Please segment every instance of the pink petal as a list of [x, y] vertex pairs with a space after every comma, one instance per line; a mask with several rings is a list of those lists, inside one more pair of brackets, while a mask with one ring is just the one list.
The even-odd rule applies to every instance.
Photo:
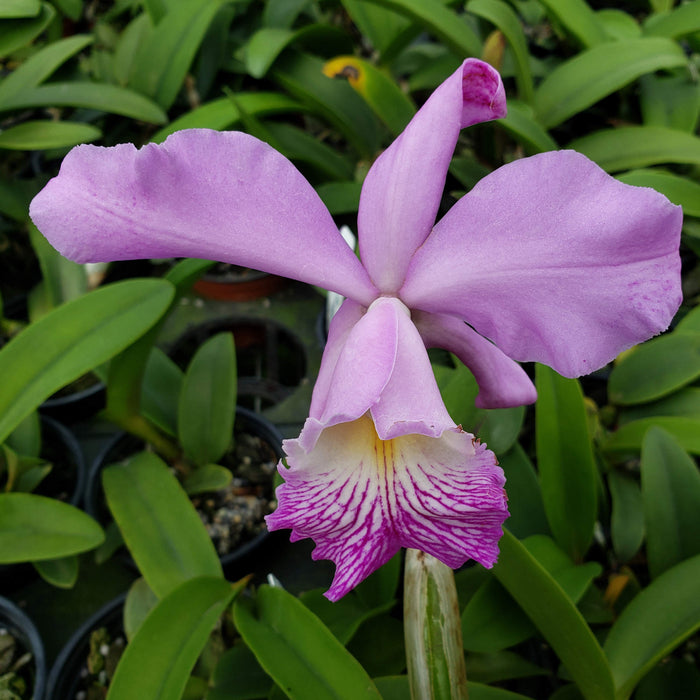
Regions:
[[544, 362], [566, 377], [579, 376], [603, 366], [623, 350], [666, 329], [681, 301], [679, 241], [683, 212], [654, 190], [621, 184], [583, 156], [570, 150], [542, 154], [508, 164], [483, 179], [448, 212], [413, 258], [400, 296], [410, 308], [459, 316], [515, 360]]
[[359, 241], [362, 260], [376, 286], [385, 293], [392, 293], [400, 288], [411, 257], [428, 235], [434, 223], [443, 192], [448, 167], [461, 129], [473, 124], [505, 116], [505, 96], [500, 77], [489, 65], [476, 59], [467, 59], [457, 71], [438, 87], [402, 133], [372, 166], [363, 185], [358, 215]]
[[29, 212], [37, 227], [64, 256], [79, 262], [168, 257], [195, 257], [237, 264], [320, 285], [367, 304], [377, 295], [364, 269], [340, 235], [330, 215], [308, 182], [288, 160], [264, 143], [246, 134], [198, 129], [174, 133], [161, 145], [150, 144], [138, 150], [131, 143], [108, 148], [82, 145], [72, 150], [63, 162], [60, 172], [34, 199]]
[[[474, 441], [471, 435], [456, 428], [446, 431], [439, 439], [417, 435], [406, 435], [387, 441], [380, 440], [370, 419], [366, 415], [358, 420], [323, 429], [311, 451], [304, 443], [304, 432], [299, 440], [285, 441], [289, 468], [279, 467], [286, 482], [277, 489], [278, 509], [266, 518], [269, 530], [292, 528], [291, 541], [310, 537], [316, 542], [313, 559], [330, 559], [336, 563], [335, 579], [326, 596], [335, 602], [389, 559], [402, 547], [416, 548], [429, 553], [455, 569], [471, 558], [490, 568], [498, 556], [498, 542], [507, 513], [503, 474], [491, 452]], [[305, 431], [317, 420], [309, 418]]]
[[409, 317], [409, 312], [399, 300], [389, 297], [379, 297], [348, 332], [348, 326], [358, 311], [348, 306], [335, 327], [324, 364], [322, 383], [316, 391], [311, 416], [317, 419], [325, 426], [351, 421], [370, 411], [380, 438], [387, 439], [410, 433], [416, 433], [436, 437], [455, 425], [444, 407], [422, 339]]
[[414, 312], [413, 318], [426, 346], [443, 348], [455, 354], [474, 374], [480, 389], [475, 404], [480, 408], [504, 408], [534, 403], [537, 397], [536, 389], [524, 370], [489, 341], [482, 337], [461, 320], [451, 315]]

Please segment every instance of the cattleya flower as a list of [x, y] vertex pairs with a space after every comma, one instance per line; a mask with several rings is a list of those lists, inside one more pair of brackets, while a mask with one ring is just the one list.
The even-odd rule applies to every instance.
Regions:
[[332, 322], [308, 418], [299, 439], [285, 441], [288, 467], [279, 466], [286, 483], [278, 488], [278, 509], [267, 518], [269, 529], [292, 528], [292, 540], [311, 537], [317, 544], [313, 557], [333, 559], [337, 571], [327, 597], [337, 600], [404, 546], [422, 549], [455, 568], [470, 558], [492, 567], [507, 511], [503, 475], [492, 453], [452, 421], [442, 402], [425, 348], [437, 345], [454, 353], [473, 371], [480, 387], [479, 406], [506, 407], [535, 401], [534, 386], [516, 361], [542, 361], [569, 378], [595, 370], [629, 347], [665, 330], [681, 301], [678, 248], [682, 211], [653, 190], [620, 184], [583, 156], [571, 151], [546, 153], [507, 164], [482, 180], [435, 224], [449, 165], [461, 128], [505, 115], [505, 93], [499, 75], [485, 63], [470, 58], [434, 92], [400, 136], [372, 165], [362, 189], [358, 218], [361, 263], [348, 247], [315, 191], [290, 162], [266, 144], [244, 133], [189, 130], [173, 134], [162, 145], [99, 147], [80, 145], [68, 154], [59, 173], [31, 203], [31, 217], [50, 242], [67, 257], [80, 262], [189, 256], [239, 264], [319, 285], [347, 297]]

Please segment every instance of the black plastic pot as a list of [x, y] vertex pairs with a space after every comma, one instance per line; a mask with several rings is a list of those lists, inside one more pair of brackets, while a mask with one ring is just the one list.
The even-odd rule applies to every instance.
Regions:
[[112, 600], [90, 617], [73, 635], [59, 653], [50, 671], [46, 685], [46, 700], [74, 700], [79, 689], [81, 673], [86, 663], [90, 645], [90, 636], [93, 630], [105, 627], [113, 634], [121, 633], [123, 609], [126, 593]]
[[40, 412], [45, 415], [67, 424], [75, 423], [89, 419], [104, 408], [106, 400], [106, 388], [104, 383], [96, 379], [94, 383], [82, 389], [66, 393], [62, 392], [47, 399], [40, 407]]
[[[111, 518], [103, 493], [101, 481], [102, 470], [107, 466], [123, 460], [143, 449], [143, 442], [128, 433], [120, 432], [107, 442], [94, 461], [88, 473], [84, 498], [84, 508], [87, 513], [103, 524], [107, 523]], [[235, 431], [252, 434], [267, 443], [279, 461], [284, 455], [282, 448], [282, 438], [275, 426], [259, 415], [239, 405], [236, 409]], [[225, 574], [229, 569], [235, 569], [236, 564], [259, 548], [271, 534], [266, 529], [229, 553], [220, 557]], [[133, 561], [129, 560], [133, 566]]]
[[43, 644], [38, 632], [30, 618], [12, 602], [6, 598], [0, 597], [0, 629], [7, 629], [21, 645], [25, 651], [31, 653], [32, 657], [30, 676], [28, 685], [33, 686], [33, 695], [27, 696], [37, 700], [52, 700], [52, 695], [46, 695], [46, 659]]

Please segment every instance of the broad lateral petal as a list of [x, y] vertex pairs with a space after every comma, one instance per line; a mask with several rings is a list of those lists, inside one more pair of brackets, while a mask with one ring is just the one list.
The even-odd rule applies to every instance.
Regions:
[[424, 344], [404, 305], [395, 298], [381, 298], [374, 303], [369, 312], [379, 307], [391, 310], [394, 314], [398, 338], [396, 356], [391, 375], [377, 401], [370, 409], [379, 437], [385, 440], [412, 433], [439, 438], [445, 430], [456, 427], [443, 403]]
[[[348, 334], [338, 355], [328, 387], [322, 413], [318, 417], [319, 421], [326, 426], [357, 419], [377, 403], [392, 374], [396, 358], [398, 341], [397, 318], [392, 304], [375, 302], [352, 328]], [[335, 340], [330, 351], [335, 354], [340, 343]], [[348, 315], [353, 315], [353, 309], [348, 306]]]
[[480, 390], [475, 402], [478, 408], [505, 408], [534, 403], [537, 398], [536, 388], [522, 367], [503, 353], [492, 343], [478, 334], [464, 322], [453, 316], [445, 314], [431, 314], [423, 312], [414, 312], [413, 319], [426, 346], [443, 348], [455, 354], [474, 374]]
[[442, 195], [448, 167], [461, 129], [473, 124], [505, 116], [505, 96], [500, 77], [489, 65], [476, 59], [467, 59], [457, 71], [440, 85], [417, 113], [403, 132], [372, 166], [363, 185], [358, 216], [359, 242], [362, 260], [376, 286], [384, 293], [393, 293], [401, 286], [411, 256], [427, 237], [434, 223]]
[[277, 491], [279, 506], [267, 519], [268, 529], [292, 528], [291, 541], [309, 537], [316, 542], [313, 559], [330, 559], [336, 563], [335, 579], [325, 597], [336, 601], [389, 559], [402, 547], [412, 547], [428, 552], [455, 569], [471, 558], [490, 568], [498, 556], [498, 542], [507, 513], [503, 474], [491, 452], [474, 441], [471, 435], [456, 428], [447, 431], [439, 438], [408, 434], [389, 441], [379, 440], [370, 417], [364, 416], [357, 420], [323, 429], [310, 450], [301, 440], [285, 442], [289, 468], [279, 467], [286, 482]]
[[154, 257], [194, 257], [233, 263], [316, 284], [367, 304], [377, 295], [365, 271], [341, 237], [327, 209], [308, 182], [288, 160], [266, 144], [247, 134], [196, 129], [173, 133], [162, 145], [150, 144], [138, 150], [130, 143], [107, 148], [81, 144], [66, 155], [59, 174], [34, 198], [29, 212], [37, 227], [63, 255], [80, 263]]
[[509, 163], [483, 179], [448, 212], [414, 256], [399, 296], [409, 307], [435, 313], [449, 313], [463, 319], [515, 360], [544, 362], [569, 378], [591, 372], [609, 362], [620, 352], [666, 329], [681, 302], [679, 243], [683, 212], [654, 190], [621, 184], [585, 157], [571, 150], [547, 153]]
[[323, 413], [334, 372], [340, 355], [351, 331], [367, 311], [364, 307], [346, 298], [333, 317], [328, 329], [328, 335], [322, 358], [320, 367], [313, 391], [309, 415], [318, 419]]

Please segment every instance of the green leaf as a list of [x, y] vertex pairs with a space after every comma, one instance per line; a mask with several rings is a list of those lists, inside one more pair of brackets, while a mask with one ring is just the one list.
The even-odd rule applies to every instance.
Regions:
[[606, 35], [608, 39], [617, 40], [623, 40], [631, 38], [639, 38], [642, 34], [641, 28], [634, 16], [622, 10], [608, 8], [599, 10], [595, 13], [598, 21], [603, 27]]
[[527, 43], [520, 20], [511, 7], [500, 0], [471, 0], [467, 5], [466, 10], [493, 23], [503, 34], [511, 47], [515, 61], [515, 75], [519, 97], [527, 103], [532, 103], [534, 96], [534, 91]]
[[263, 697], [268, 697], [274, 684], [272, 680], [260, 666], [252, 651], [243, 644], [238, 644], [223, 653], [216, 667], [211, 681], [213, 685], [206, 696], [206, 700], [258, 700]]
[[657, 700], [661, 698], [695, 698], [700, 697], [700, 671], [695, 663], [691, 660], [668, 657], [649, 672], [641, 681], [635, 692], [635, 700]]
[[57, 82], [45, 84], [20, 92], [1, 104], [2, 111], [49, 107], [82, 107], [120, 115], [155, 124], [161, 124], [167, 121], [167, 116], [159, 106], [146, 97], [128, 89], [109, 84], [74, 81], [62, 83]]
[[150, 97], [166, 110], [172, 105], [183, 84], [187, 72], [212, 20], [222, 3], [222, 0], [200, 0], [196, 2], [185, 2], [171, 5], [163, 18], [159, 20], [146, 41], [139, 44], [133, 62], [129, 84], [134, 90]]
[[150, 612], [158, 604], [158, 598], [149, 586], [144, 578], [140, 577], [133, 582], [129, 589], [124, 605], [123, 619], [124, 621], [124, 630], [128, 640], [131, 641], [134, 637], [139, 628]]
[[339, 56], [326, 63], [324, 67], [324, 73], [335, 78], [347, 78], [349, 84], [362, 96], [374, 113], [387, 127], [393, 136], [397, 137], [411, 120], [415, 113], [416, 109], [410, 98], [405, 94], [392, 78], [369, 62], [354, 56]]
[[103, 485], [109, 507], [123, 535], [125, 542], [145, 579], [158, 597], [162, 598], [185, 581], [196, 576], [222, 576], [221, 566], [213, 545], [195, 509], [175, 477], [164, 463], [152, 453], [141, 452], [125, 464], [110, 466], [103, 471]]
[[4, 19], [15, 18], [34, 17], [39, 14], [41, 7], [39, 0], [5, 0], [1, 8], [0, 6], [0, 18]]
[[112, 68], [116, 81], [123, 86], [127, 86], [130, 77], [135, 70], [135, 63], [139, 49], [149, 42], [153, 26], [148, 13], [144, 12], [137, 15], [120, 34], [114, 49]]
[[362, 184], [354, 181], [336, 182], [324, 183], [316, 188], [318, 194], [332, 215], [352, 213], [357, 213], [359, 206], [359, 201]]
[[536, 434], [537, 458], [543, 502], [549, 524], [556, 541], [575, 560], [580, 560], [590, 545], [597, 513], [596, 492], [596, 470], [588, 428], [582, 391], [577, 380], [563, 378], [553, 370], [543, 365], [536, 365], [536, 385], [538, 396], [536, 407]]
[[141, 396], [141, 413], [149, 420], [170, 436], [175, 436], [177, 431], [177, 408], [183, 380], [183, 372], [160, 348], [154, 347], [149, 355], [143, 378]]
[[369, 0], [372, 2], [395, 11], [423, 27], [428, 32], [440, 40], [460, 57], [481, 56], [481, 43], [478, 37], [467, 23], [458, 15], [438, 0]]
[[517, 693], [511, 691], [474, 682], [469, 682], [468, 685], [470, 700], [532, 700], [527, 696]]
[[616, 175], [617, 179], [627, 184], [636, 186], [651, 187], [662, 193], [673, 203], [682, 206], [685, 215], [700, 217], [700, 184], [684, 177], [661, 170], [647, 169], [639, 169]]
[[61, 65], [71, 57], [93, 42], [93, 37], [89, 35], [75, 35], [75, 36], [54, 42], [31, 56], [0, 82], [0, 104], [6, 100], [26, 89], [36, 87], [54, 72]]
[[32, 411], [54, 392], [121, 351], [151, 327], [167, 308], [173, 295], [173, 287], [166, 281], [153, 279], [138, 279], [105, 286], [59, 307], [25, 329], [0, 350], [0, 374], [3, 378], [3, 390], [0, 394], [0, 442]]
[[612, 541], [616, 556], [622, 562], [627, 562], [637, 553], [642, 544], [645, 530], [644, 525], [644, 517], [641, 490], [637, 480], [619, 471], [609, 471], [608, 476], [608, 484], [612, 500], [611, 533]]
[[700, 93], [697, 82], [691, 78], [686, 70], [681, 70], [668, 75], [662, 75], [652, 74], [644, 76], [640, 81], [641, 94], [640, 99], [642, 114], [642, 120], [645, 125], [666, 127], [692, 133], [695, 129], [700, 113]]
[[56, 15], [55, 9], [47, 2], [42, 2], [40, 14], [30, 19], [11, 19], [3, 20], [2, 29], [0, 36], [0, 58], [8, 55], [28, 44], [46, 29]]
[[697, 588], [700, 577], [700, 556], [696, 556], [671, 568], [640, 592], [626, 607], [609, 632], [604, 647], [615, 681], [617, 699], [626, 700], [642, 677], [657, 663], [700, 627], [700, 598], [697, 594]]
[[26, 457], [40, 458], [42, 439], [41, 421], [39, 412], [36, 411], [31, 413], [14, 429], [5, 442], [5, 447], [10, 447], [13, 451]]
[[525, 146], [529, 154], [533, 154], [559, 149], [558, 145], [549, 135], [536, 120], [531, 106], [516, 100], [507, 100], [507, 107], [508, 111], [506, 116], [496, 122], [510, 133]]
[[647, 35], [661, 36], [672, 38], [677, 38], [700, 31], [700, 5], [696, 2], [681, 3], [676, 9], [664, 14], [659, 14], [649, 17], [644, 26], [644, 30]]
[[54, 499], [32, 494], [18, 493], [0, 494], [0, 563], [4, 564], [61, 558], [92, 549], [100, 544], [105, 536], [102, 529], [91, 517], [74, 507]]
[[160, 600], [147, 616], [126, 648], [111, 682], [108, 695], [108, 700], [170, 700], [181, 697], [191, 671], [215, 624], [233, 598], [240, 590], [222, 579], [202, 576], [184, 582]]
[[664, 163], [681, 163], [700, 164], [700, 138], [688, 133], [663, 127], [641, 126], [629, 126], [597, 131], [570, 142], [567, 147], [579, 151], [593, 160], [608, 172], [614, 172]]
[[56, 148], [66, 148], [83, 143], [94, 141], [102, 136], [100, 129], [86, 124], [62, 121], [62, 122], [33, 120], [22, 123], [4, 130], [0, 134], [0, 148], [11, 150], [44, 150]]
[[54, 0], [55, 4], [61, 11], [65, 15], [74, 21], [80, 20], [84, 5], [82, 0]]
[[208, 128], [220, 130], [229, 128], [238, 123], [243, 117], [238, 107], [247, 114], [259, 117], [292, 112], [301, 112], [307, 109], [298, 102], [283, 94], [271, 92], [236, 93], [236, 104], [228, 97], [212, 101], [185, 114], [157, 132], [151, 140], [156, 143], [160, 143], [170, 134], [183, 129], [192, 128]]
[[587, 700], [610, 700], [614, 698], [613, 683], [610, 668], [595, 637], [576, 607], [552, 577], [514, 536], [506, 531], [500, 541], [500, 557], [493, 570], [494, 574], [529, 617], [552, 647]]
[[659, 37], [634, 39], [614, 42], [614, 52], [610, 44], [606, 43], [587, 50], [561, 64], [545, 77], [535, 92], [535, 110], [539, 122], [547, 128], [554, 127], [643, 75], [658, 70], [687, 65], [687, 59], [682, 49], [673, 41]]
[[682, 389], [660, 400], [641, 405], [623, 409], [619, 415], [619, 424], [623, 425], [634, 420], [658, 416], [677, 416], [696, 419], [700, 420], [700, 388], [690, 386]]
[[547, 671], [526, 660], [514, 652], [500, 651], [492, 654], [469, 654], [466, 659], [468, 677], [482, 683], [492, 683], [519, 678], [547, 675]]
[[79, 561], [77, 556], [74, 555], [66, 557], [32, 562], [35, 568], [43, 579], [50, 584], [60, 588], [69, 589], [73, 587], [77, 581], [79, 569]]
[[504, 454], [499, 454], [499, 462], [506, 476], [506, 482], [509, 499], [508, 505], [510, 513], [508, 521], [508, 529], [520, 538], [535, 534], [549, 534], [549, 529], [544, 509], [539, 481], [535, 469], [522, 447], [517, 443]]
[[379, 146], [379, 135], [378, 122], [362, 98], [344, 81], [333, 80], [323, 74], [323, 61], [310, 55], [296, 52], [290, 50], [278, 59], [271, 72], [271, 77], [295, 98], [309, 105], [314, 112], [334, 125], [360, 153], [373, 156]]
[[671, 434], [685, 450], [696, 455], [700, 455], [700, 418], [688, 418], [680, 416], [659, 416], [636, 420], [626, 424], [610, 435], [606, 442], [602, 445], [604, 452], [639, 451], [646, 433], [651, 427], [658, 426]]
[[236, 358], [232, 333], [219, 333], [208, 340], [199, 348], [192, 359], [184, 376], [178, 407], [178, 433], [185, 455], [198, 466], [218, 462], [232, 442], [237, 389]]
[[317, 700], [353, 698], [381, 698], [369, 676], [326, 627], [300, 602], [281, 588], [262, 586], [258, 589], [255, 606], [240, 598], [235, 601], [233, 611], [235, 625], [246, 643], [252, 649], [263, 668], [285, 691], [289, 698], [303, 700], [313, 696]]
[[610, 400], [615, 403], [625, 405], [648, 402], [663, 397], [700, 377], [700, 334], [671, 333], [651, 340], [635, 348], [633, 352], [624, 355], [611, 371], [608, 389]]
[[564, 29], [576, 39], [580, 45], [589, 48], [605, 42], [607, 37], [603, 26], [589, 6], [584, 0], [541, 0], [542, 4], [546, 7], [548, 14], [564, 27]]
[[215, 464], [205, 464], [195, 469], [184, 479], [182, 484], [185, 491], [189, 495], [219, 490], [225, 488], [232, 481], [232, 474], [230, 470], [222, 466]]
[[694, 461], [668, 433], [659, 428], [651, 428], [647, 433], [642, 444], [641, 465], [642, 496], [646, 529], [647, 556], [650, 573], [655, 578], [679, 562], [700, 553], [700, 473]]
[[402, 15], [394, 11], [359, 0], [342, 0], [342, 4], [355, 25], [359, 28], [362, 34], [382, 56], [389, 51], [399, 37], [405, 34], [411, 27], [410, 22]]

